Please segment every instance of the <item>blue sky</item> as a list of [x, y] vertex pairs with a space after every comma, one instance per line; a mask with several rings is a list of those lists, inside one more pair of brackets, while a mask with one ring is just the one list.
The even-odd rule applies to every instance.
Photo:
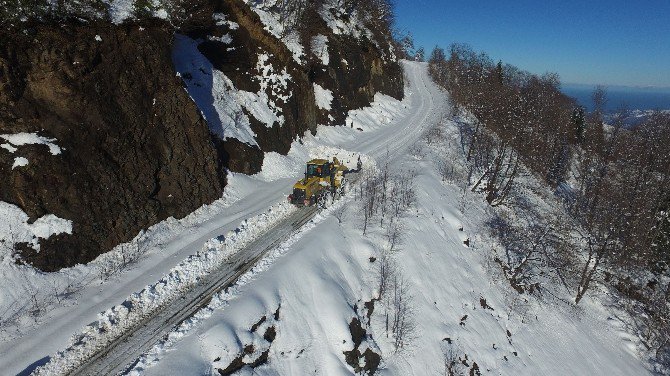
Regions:
[[670, 87], [670, 0], [623, 0], [502, 1], [395, 0], [398, 27], [413, 34], [416, 46], [424, 46], [428, 54], [436, 44], [446, 48], [453, 42], [469, 43], [475, 50], [487, 52], [493, 59], [510, 63], [533, 73], [557, 72], [564, 83]]

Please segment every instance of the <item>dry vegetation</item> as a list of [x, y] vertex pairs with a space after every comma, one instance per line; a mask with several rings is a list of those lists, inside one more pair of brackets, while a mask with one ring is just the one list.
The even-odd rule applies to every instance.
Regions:
[[[522, 172], [537, 176], [564, 201], [565, 217], [527, 221], [521, 227], [510, 223], [503, 216], [488, 223], [505, 248], [505, 255], [495, 260], [512, 286], [520, 293], [539, 291], [536, 275], [552, 273], [571, 293], [577, 305], [595, 285], [608, 287], [620, 308], [626, 308], [644, 344], [660, 363], [670, 364], [670, 271], [670, 227], [668, 217], [670, 196], [670, 114], [658, 112], [642, 123], [632, 127], [624, 125], [625, 109], [606, 125], [605, 118], [606, 91], [600, 88], [593, 93], [594, 111], [588, 113], [560, 91], [560, 83], [557, 75], [549, 74], [539, 77], [501, 63], [495, 63], [485, 54], [474, 52], [466, 45], [452, 45], [448, 52], [436, 47], [429, 60], [430, 74], [437, 83], [449, 90], [455, 106], [472, 114], [478, 120], [473, 124], [460, 124], [462, 147], [467, 163], [467, 187], [482, 194], [491, 206], [505, 206], [512, 211], [529, 214], [518, 198], [510, 197], [516, 181]], [[454, 171], [445, 166], [440, 169], [444, 179], [450, 179]]]

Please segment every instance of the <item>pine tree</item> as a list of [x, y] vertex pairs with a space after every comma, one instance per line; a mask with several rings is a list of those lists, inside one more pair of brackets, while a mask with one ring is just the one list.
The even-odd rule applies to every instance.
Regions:
[[413, 38], [411, 33], [407, 33], [400, 41], [400, 44], [404, 58], [410, 59], [414, 56], [414, 43]]
[[504, 73], [503, 68], [502, 61], [499, 61], [496, 66], [496, 70], [495, 70], [497, 81], [498, 79], [498, 83], [502, 85], [504, 82]]
[[425, 51], [423, 47], [419, 47], [416, 51], [414, 55], [414, 59], [415, 61], [424, 62], [425, 60]]
[[576, 143], [581, 143], [584, 141], [585, 133], [585, 109], [581, 106], [577, 106], [573, 111], [571, 119], [575, 132]]

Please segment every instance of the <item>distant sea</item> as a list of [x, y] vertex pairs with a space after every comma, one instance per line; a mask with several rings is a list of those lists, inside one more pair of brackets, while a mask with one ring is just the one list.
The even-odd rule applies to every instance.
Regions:
[[[665, 110], [670, 109], [670, 88], [642, 87], [610, 86], [606, 87], [607, 97], [606, 110], [609, 112], [614, 112], [622, 108], [622, 104], [629, 110]], [[567, 95], [576, 99], [579, 104], [587, 108], [588, 111], [592, 110], [592, 102], [591, 95], [596, 86], [591, 85], [572, 84], [562, 84], [562, 91]]]

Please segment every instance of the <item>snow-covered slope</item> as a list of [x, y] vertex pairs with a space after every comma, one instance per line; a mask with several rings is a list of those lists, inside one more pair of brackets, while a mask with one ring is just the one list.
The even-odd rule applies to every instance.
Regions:
[[[492, 244], [482, 228], [489, 215], [481, 197], [464, 195], [458, 187], [443, 183], [437, 167], [438, 160], [458, 160], [456, 127], [452, 120], [441, 121], [447, 108], [447, 97], [429, 81], [424, 63], [404, 63], [410, 82], [403, 103], [380, 96], [371, 108], [351, 113], [346, 127], [321, 127], [315, 136], [305, 135], [286, 157], [271, 153], [266, 157], [262, 172], [252, 177], [233, 174], [225, 198], [181, 221], [162, 222], [146, 234], [147, 250], [129, 270], [114, 275], [99, 285], [96, 266], [113, 264], [113, 257], [100, 259], [88, 267], [69, 268], [52, 275], [32, 275], [29, 270], [2, 264], [2, 275], [15, 280], [29, 275], [39, 287], [89, 277], [67, 306], [59, 306], [41, 320], [44, 324], [21, 321], [21, 337], [0, 343], [0, 367], [10, 375], [34, 368], [68, 343], [68, 339], [102, 311], [157, 280], [186, 257], [202, 249], [209, 239], [236, 229], [245, 218], [251, 218], [284, 199], [292, 183], [302, 173], [302, 163], [315, 152], [327, 153], [337, 147], [372, 156], [380, 167], [388, 163], [391, 171], [414, 171], [415, 203], [401, 220], [405, 240], [392, 255], [409, 285], [415, 329], [407, 347], [397, 353], [384, 328], [382, 302], [376, 302], [368, 327], [365, 304], [376, 296], [376, 271], [383, 249], [387, 247], [386, 226], [371, 225], [366, 236], [362, 236], [360, 205], [355, 190], [273, 252], [229, 290], [221, 294], [194, 319], [189, 320], [138, 362], [132, 373], [154, 375], [217, 374], [237, 358], [249, 364], [267, 354], [267, 362], [252, 369], [247, 365], [239, 374], [351, 374], [353, 370], [343, 355], [354, 347], [350, 324], [355, 316], [361, 320], [366, 333], [359, 347], [382, 355], [379, 373], [405, 375], [441, 374], [445, 352], [450, 351], [467, 364], [460, 367], [466, 371], [476, 364], [482, 373], [503, 374], [643, 374], [648, 372], [635, 356], [633, 344], [595, 300], [578, 309], [554, 302], [545, 304], [516, 295], [506, 284], [497, 282], [487, 252]], [[443, 145], [428, 144], [421, 136], [438, 122], [446, 131]]]
[[[46, 362], [49, 355], [66, 347], [70, 337], [81, 330], [83, 326], [96, 320], [99, 313], [122, 301], [132, 294], [155, 282], [181, 261], [202, 249], [208, 240], [236, 229], [245, 219], [257, 216], [274, 204], [284, 201], [294, 181], [302, 174], [304, 162], [310, 158], [310, 150], [315, 153], [326, 144], [335, 146], [364, 145], [356, 148], [366, 151], [381, 145], [376, 141], [365, 146], [366, 139], [399, 141], [391, 135], [399, 133], [411, 138], [414, 134], [402, 130], [417, 122], [431, 110], [431, 95], [411, 95], [401, 102], [385, 98], [384, 106], [395, 108], [392, 121], [388, 112], [382, 123], [377, 116], [370, 116], [360, 125], [376, 130], [362, 133], [356, 129], [343, 127], [328, 136], [333, 127], [320, 127], [316, 136], [304, 135], [302, 143], [296, 142], [287, 157], [272, 152], [266, 155], [262, 172], [254, 176], [231, 173], [223, 198], [210, 205], [206, 205], [182, 220], [169, 219], [154, 226], [130, 243], [121, 245], [86, 266], [80, 265], [54, 273], [40, 273], [29, 267], [15, 265], [10, 257], [3, 258], [0, 269], [4, 284], [0, 294], [0, 303], [3, 324], [0, 345], [0, 368], [11, 374], [32, 369]], [[15, 305], [19, 297], [34, 295], [41, 311], [35, 316], [14, 315], [17, 311], [25, 312], [24, 307]], [[124, 270], [119, 270], [124, 263], [128, 264]], [[53, 291], [67, 291], [61, 295]], [[423, 68], [413, 69], [419, 73]]]
[[[386, 336], [382, 302], [376, 301], [369, 325], [364, 323], [370, 310], [366, 304], [377, 297], [377, 270], [384, 248], [388, 248], [386, 226], [373, 225], [367, 235], [362, 235], [361, 203], [351, 194], [262, 261], [260, 267], [243, 276], [238, 284], [219, 296], [199, 316], [187, 322], [142, 359], [131, 373], [153, 375], [177, 374], [188, 375], [215, 374], [240, 361], [246, 365], [238, 373], [274, 375], [317, 374], [329, 375], [350, 374], [354, 371], [344, 355], [357, 345], [350, 328], [354, 318], [360, 319], [367, 334], [360, 345], [361, 353], [366, 348], [382, 355], [379, 374], [410, 375], [443, 374], [445, 355], [453, 354], [457, 371], [466, 373], [477, 370], [483, 374], [524, 375], [594, 374], [633, 375], [649, 373], [637, 357], [630, 337], [596, 300], [579, 308], [557, 301], [540, 302], [516, 293], [507, 285], [494, 279], [496, 273], [488, 255], [493, 243], [484, 230], [484, 222], [490, 215], [482, 197], [463, 195], [461, 188], [443, 182], [437, 167], [443, 159], [458, 161], [458, 133], [454, 121], [446, 120], [439, 123], [446, 133], [440, 146], [418, 139], [422, 132], [439, 121], [446, 98], [429, 84], [423, 74], [416, 74], [421, 65], [408, 65], [412, 73], [412, 115], [404, 119], [407, 123], [379, 129], [376, 137], [351, 141], [354, 150], [371, 153], [380, 165], [389, 162], [390, 172], [413, 170], [417, 200], [412, 208], [402, 219], [404, 242], [392, 255], [409, 285], [413, 322], [417, 325], [406, 348], [396, 351], [392, 339]], [[322, 142], [341, 142], [353, 135], [346, 127], [318, 133]], [[381, 137], [393, 137], [389, 145]]]

